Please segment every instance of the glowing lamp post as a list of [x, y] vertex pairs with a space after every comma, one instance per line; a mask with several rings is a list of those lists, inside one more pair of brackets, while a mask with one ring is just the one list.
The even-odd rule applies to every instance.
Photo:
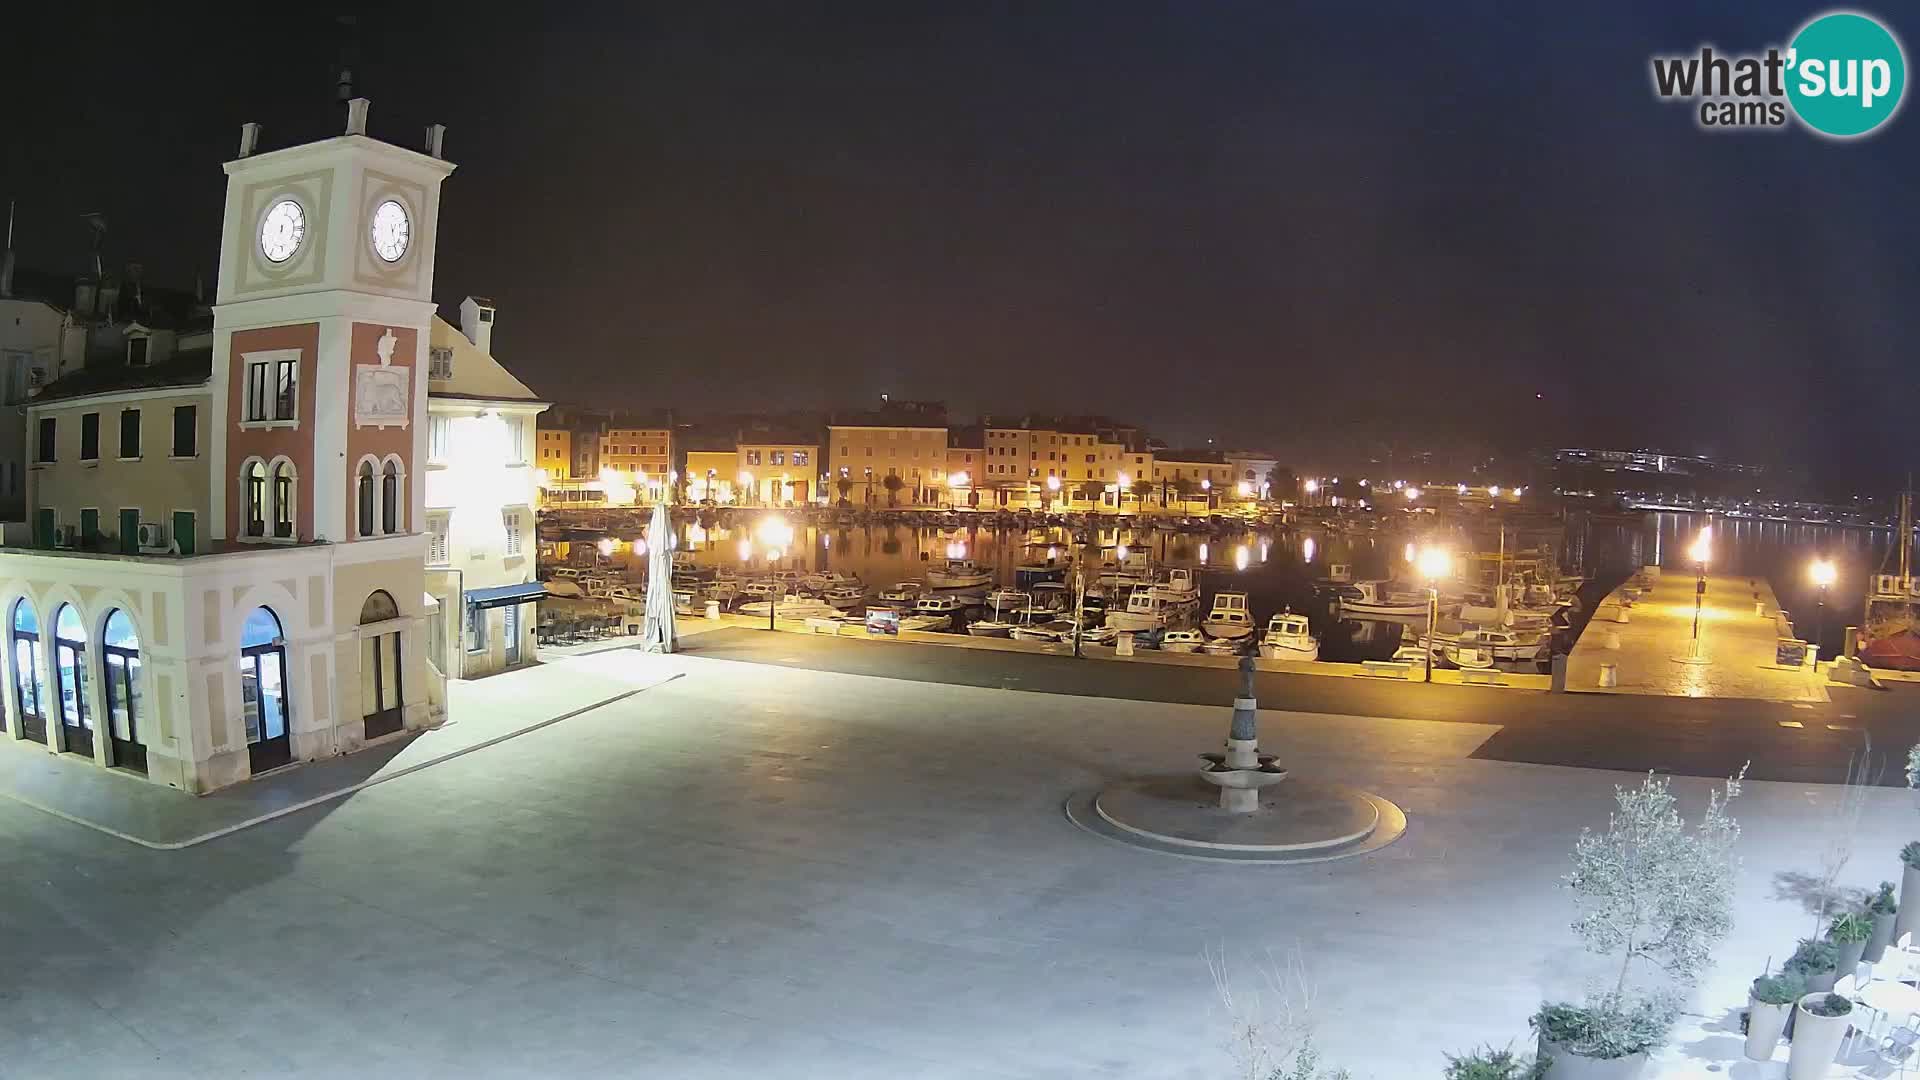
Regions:
[[1203, 496], [1206, 500], [1209, 514], [1213, 508], [1212, 485], [1210, 478], [1204, 478], [1200, 481], [1203, 492]]
[[1704, 595], [1706, 590], [1705, 571], [1711, 557], [1712, 526], [1708, 524], [1701, 529], [1688, 549], [1689, 556], [1696, 566], [1696, 600], [1690, 644], [1690, 658], [1697, 661], [1700, 657], [1699, 646], [1699, 628]]
[[751, 505], [754, 482], [754, 476], [750, 471], [742, 470], [736, 478], [742, 492], [737, 499], [742, 505]]
[[1451, 558], [1444, 548], [1428, 547], [1420, 552], [1417, 563], [1420, 575], [1427, 580], [1429, 591], [1428, 631], [1426, 647], [1423, 651], [1424, 657], [1424, 668], [1423, 681], [1430, 683], [1432, 670], [1432, 653], [1438, 642], [1437, 614], [1438, 610], [1438, 582], [1450, 568]]
[[1308, 504], [1312, 504], [1313, 498], [1319, 489], [1318, 481], [1310, 478], [1304, 481], [1303, 488]]
[[1818, 558], [1810, 566], [1810, 580], [1819, 588], [1818, 598], [1815, 646], [1818, 647], [1824, 635], [1824, 608], [1829, 588], [1837, 578], [1837, 569], [1832, 559]]
[[[776, 514], [762, 520], [757, 529], [758, 536], [766, 551], [769, 573], [774, 569], [774, 564], [782, 557], [784, 549], [790, 545], [793, 537], [793, 529], [785, 520]], [[775, 630], [775, 614], [780, 598], [777, 593], [770, 591], [768, 595], [769, 610], [768, 630]]]
[[969, 472], [961, 471], [950, 474], [948, 479], [950, 488], [953, 494], [950, 498], [950, 503], [957, 498], [960, 489], [970, 486], [971, 482]]

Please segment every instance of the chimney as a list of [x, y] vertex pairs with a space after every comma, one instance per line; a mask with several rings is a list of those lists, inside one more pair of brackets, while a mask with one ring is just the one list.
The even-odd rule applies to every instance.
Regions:
[[462, 331], [472, 344], [483, 353], [491, 356], [490, 342], [494, 319], [495, 309], [491, 300], [469, 296], [463, 302], [460, 309]]
[[238, 157], [243, 158], [249, 157], [255, 152], [260, 131], [260, 124], [253, 122], [249, 122], [242, 125]]
[[443, 159], [443, 144], [446, 127], [442, 124], [431, 124], [426, 129], [424, 143], [424, 152], [437, 159]]
[[363, 97], [355, 97], [348, 102], [348, 112], [346, 134], [353, 135], [366, 135], [367, 114], [370, 100]]

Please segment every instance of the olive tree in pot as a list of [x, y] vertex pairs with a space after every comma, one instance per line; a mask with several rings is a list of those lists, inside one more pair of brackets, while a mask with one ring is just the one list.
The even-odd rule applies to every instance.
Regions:
[[1771, 1060], [1783, 1035], [1792, 1009], [1801, 996], [1806, 993], [1804, 979], [1796, 972], [1784, 971], [1777, 975], [1760, 977], [1754, 981], [1751, 988], [1744, 1054], [1748, 1059], [1762, 1061]]
[[1862, 957], [1865, 961], [1879, 963], [1886, 948], [1894, 939], [1894, 925], [1898, 906], [1894, 896], [1894, 886], [1891, 881], [1882, 882], [1878, 890], [1868, 901], [1866, 912], [1872, 924], [1872, 931]]
[[1788, 1080], [1820, 1080], [1828, 1075], [1848, 1027], [1852, 1003], [1839, 994], [1814, 992], [1803, 996], [1796, 1007], [1796, 1025], [1799, 1030], [1791, 1044], [1787, 1074]]
[[[1803, 993], [1824, 993], [1833, 990], [1839, 976], [1837, 947], [1831, 941], [1809, 938], [1800, 940], [1794, 952], [1782, 966], [1782, 973], [1794, 973], [1804, 982]], [[1798, 1015], [1797, 1011], [1789, 1013], [1785, 1031], [1789, 1039], [1793, 1036]]]
[[[1712, 794], [1698, 823], [1690, 828], [1679, 812], [1667, 778], [1650, 775], [1636, 788], [1616, 788], [1616, 807], [1604, 834], [1583, 829], [1572, 856], [1573, 870], [1565, 879], [1582, 912], [1571, 927], [1589, 950], [1618, 961], [1612, 987], [1590, 996], [1586, 1004], [1547, 1003], [1533, 1019], [1542, 1058], [1549, 1060], [1553, 1080], [1625, 1080], [1640, 1075], [1651, 1051], [1664, 1040], [1678, 1011], [1680, 989], [1692, 984], [1708, 964], [1712, 946], [1730, 930], [1738, 826], [1727, 810], [1729, 801], [1738, 795], [1745, 769]], [[1669, 985], [1649, 987], [1632, 983], [1637, 961], [1664, 975]]]
[[1837, 954], [1836, 969], [1837, 975], [1853, 972], [1861, 959], [1873, 931], [1873, 923], [1862, 913], [1846, 912], [1835, 917], [1829, 927], [1827, 938], [1834, 944]]

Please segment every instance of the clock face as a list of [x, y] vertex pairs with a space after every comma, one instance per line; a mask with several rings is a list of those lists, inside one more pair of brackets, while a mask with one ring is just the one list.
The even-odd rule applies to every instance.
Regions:
[[296, 253], [304, 239], [306, 224], [303, 209], [293, 199], [282, 199], [272, 206], [262, 220], [259, 239], [261, 253], [271, 262], [277, 264], [284, 263]]
[[370, 233], [373, 249], [380, 258], [389, 263], [398, 261], [407, 251], [410, 240], [410, 221], [405, 208], [400, 202], [390, 199], [379, 203], [372, 216]]

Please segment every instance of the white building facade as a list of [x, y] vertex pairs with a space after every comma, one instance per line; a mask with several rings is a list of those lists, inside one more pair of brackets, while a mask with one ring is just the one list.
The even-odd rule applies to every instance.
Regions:
[[491, 335], [496, 311], [491, 301], [469, 297], [462, 304], [459, 330], [435, 316], [429, 346], [429, 429], [425, 477], [428, 591], [440, 605], [428, 628], [428, 655], [440, 671], [453, 678], [475, 678], [533, 661], [536, 602], [545, 592], [536, 579], [536, 511], [539, 489], [534, 462], [537, 416], [548, 407], [491, 356]]

